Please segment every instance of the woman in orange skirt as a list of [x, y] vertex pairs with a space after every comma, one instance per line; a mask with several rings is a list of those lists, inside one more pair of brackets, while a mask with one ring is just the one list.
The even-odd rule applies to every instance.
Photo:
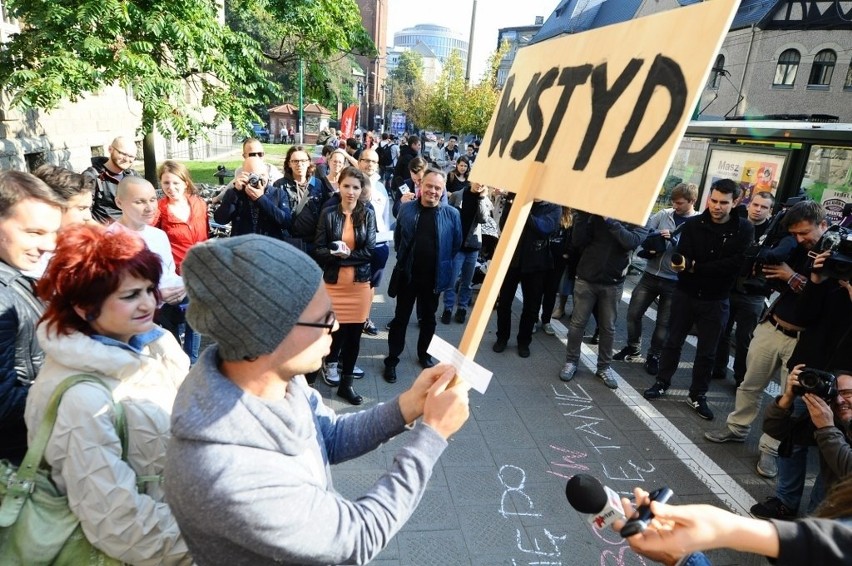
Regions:
[[354, 368], [359, 354], [361, 333], [364, 321], [368, 318], [372, 299], [370, 287], [371, 269], [371, 260], [376, 238], [375, 212], [361, 201], [362, 193], [369, 190], [369, 182], [364, 174], [356, 167], [346, 167], [338, 177], [340, 204], [324, 209], [317, 227], [315, 257], [324, 270], [324, 280], [340, 327], [333, 335], [331, 350], [326, 359], [325, 381], [330, 385], [338, 385], [337, 395], [354, 405], [360, 405], [363, 400], [355, 391], [352, 385]]

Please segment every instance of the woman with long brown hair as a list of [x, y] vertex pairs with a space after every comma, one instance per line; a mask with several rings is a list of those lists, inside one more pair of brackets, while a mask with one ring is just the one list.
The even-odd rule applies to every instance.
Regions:
[[339, 325], [338, 330], [334, 332], [331, 350], [326, 359], [326, 370], [324, 377], [327, 384], [338, 387], [337, 395], [354, 405], [362, 404], [363, 398], [353, 389], [354, 369], [360, 349], [360, 341], [364, 321], [368, 318], [372, 299], [370, 286], [371, 270], [371, 260], [376, 238], [375, 212], [363, 202], [362, 193], [370, 184], [363, 172], [354, 167], [347, 167], [340, 173], [339, 180], [340, 205], [329, 206], [324, 210], [317, 228], [315, 244], [315, 257], [324, 270], [324, 279]]

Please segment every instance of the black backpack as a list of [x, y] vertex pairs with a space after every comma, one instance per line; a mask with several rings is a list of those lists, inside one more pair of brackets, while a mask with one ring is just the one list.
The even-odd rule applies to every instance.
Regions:
[[391, 143], [384, 146], [380, 144], [376, 147], [376, 152], [378, 156], [379, 162], [380, 167], [389, 167], [393, 165], [393, 158], [391, 148]]

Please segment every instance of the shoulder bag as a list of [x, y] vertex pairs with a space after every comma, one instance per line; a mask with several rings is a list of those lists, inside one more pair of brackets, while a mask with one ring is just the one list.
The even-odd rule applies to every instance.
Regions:
[[[18, 469], [6, 460], [0, 461], [0, 561], [4, 566], [39, 566], [43, 565], [68, 566], [120, 566], [121, 562], [104, 554], [90, 543], [83, 532], [78, 519], [69, 508], [66, 495], [61, 494], [50, 478], [50, 470], [43, 461], [45, 448], [54, 426], [61, 397], [72, 386], [85, 382], [96, 383], [109, 390], [101, 380], [91, 375], [79, 374], [66, 378], [52, 395], [34, 440]], [[127, 447], [127, 427], [122, 405], [114, 402], [115, 424], [122, 445], [122, 459], [126, 459]]]

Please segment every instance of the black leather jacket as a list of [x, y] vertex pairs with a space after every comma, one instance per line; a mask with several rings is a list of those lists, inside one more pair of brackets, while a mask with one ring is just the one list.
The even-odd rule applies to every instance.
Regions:
[[342, 259], [331, 254], [329, 248], [331, 242], [341, 240], [345, 218], [338, 206], [324, 208], [317, 226], [315, 242], [314, 256], [324, 271], [323, 277], [325, 282], [331, 284], [337, 283], [339, 268], [343, 266], [355, 266], [354, 281], [359, 282], [365, 282], [370, 280], [372, 274], [371, 260], [376, 240], [376, 224], [374, 211], [370, 207], [365, 207], [365, 222], [361, 225], [354, 226], [355, 238], [355, 246], [349, 257]]
[[18, 460], [26, 449], [26, 430], [23, 419], [26, 398], [30, 385], [35, 378], [44, 360], [44, 354], [37, 341], [36, 327], [44, 309], [43, 304], [35, 296], [30, 282], [16, 269], [0, 261], [0, 436], [3, 440], [0, 449], [0, 457]]

